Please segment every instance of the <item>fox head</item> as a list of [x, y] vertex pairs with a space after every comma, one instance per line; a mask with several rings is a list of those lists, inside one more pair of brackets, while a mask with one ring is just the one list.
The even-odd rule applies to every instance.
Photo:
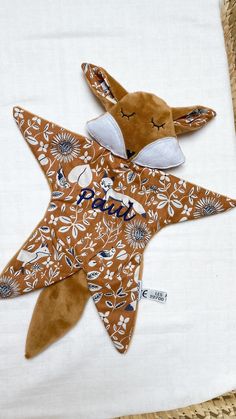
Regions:
[[94, 138], [102, 145], [120, 157], [131, 160], [135, 163], [147, 167], [165, 169], [177, 166], [183, 163], [185, 159], [177, 139], [177, 135], [197, 130], [202, 127], [213, 118], [216, 114], [212, 109], [199, 105], [195, 106], [175, 108], [170, 106], [163, 100], [154, 94], [140, 91], [129, 93], [114, 79], [110, 76], [108, 72], [102, 68], [91, 64], [84, 63], [82, 66], [87, 81], [91, 89], [103, 105], [106, 111], [104, 114], [88, 122], [87, 127], [89, 133]]
[[104, 190], [104, 191], [108, 192], [107, 191], [112, 188], [113, 184], [113, 180], [112, 179], [108, 177], [104, 177], [101, 181], [100, 184]]

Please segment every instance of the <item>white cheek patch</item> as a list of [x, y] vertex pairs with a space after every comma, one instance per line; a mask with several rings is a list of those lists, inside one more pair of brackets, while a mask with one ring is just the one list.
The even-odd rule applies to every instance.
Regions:
[[[166, 137], [152, 142], [143, 148], [132, 160], [133, 163], [146, 167], [161, 169], [166, 169], [178, 166], [185, 162], [185, 158], [177, 140], [175, 137]], [[123, 135], [119, 126], [116, 121], [108, 111], [106, 113], [93, 120], [87, 122], [87, 129], [90, 135], [104, 147], [109, 150], [114, 154], [118, 156], [126, 159], [128, 158]]]
[[107, 112], [101, 116], [97, 118], [87, 122], [86, 126], [89, 133], [92, 137], [96, 140], [104, 147], [109, 150], [114, 154], [120, 157], [127, 159], [127, 155], [123, 136], [119, 126], [116, 121], [112, 116], [112, 115]]
[[185, 162], [185, 158], [177, 140], [175, 137], [166, 137], [161, 139], [160, 139], [153, 142], [144, 147], [132, 160], [133, 163], [143, 166], [153, 168], [162, 169], [166, 169], [178, 166]]

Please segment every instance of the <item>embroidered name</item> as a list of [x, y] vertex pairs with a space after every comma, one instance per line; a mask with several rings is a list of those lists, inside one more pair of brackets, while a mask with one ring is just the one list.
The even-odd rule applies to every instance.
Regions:
[[[132, 219], [137, 215], [135, 214], [130, 215], [130, 213], [133, 208], [133, 203], [129, 201], [127, 208], [121, 205], [119, 207], [115, 208], [115, 204], [107, 205], [107, 201], [104, 199], [99, 198], [95, 198], [92, 203], [92, 208], [95, 209], [99, 209], [101, 210], [99, 211], [106, 212], [110, 215], [114, 215], [118, 218], [123, 218], [125, 222], [126, 221], [130, 221]], [[95, 193], [92, 189], [88, 188], [83, 188], [80, 193], [79, 198], [77, 201], [77, 206], [85, 200], [91, 200], [95, 197]]]

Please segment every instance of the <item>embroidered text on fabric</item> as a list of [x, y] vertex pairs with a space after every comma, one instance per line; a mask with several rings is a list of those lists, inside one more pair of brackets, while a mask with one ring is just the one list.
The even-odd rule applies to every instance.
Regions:
[[[137, 215], [135, 214], [128, 216], [133, 207], [133, 203], [129, 202], [128, 210], [127, 208], [123, 213], [121, 213], [122, 209], [125, 209], [122, 205], [115, 209], [113, 204], [110, 205], [106, 207], [106, 200], [99, 198], [95, 198], [92, 204], [92, 208], [95, 209], [99, 209], [103, 212], [108, 211], [106, 212], [110, 215], [116, 215], [116, 217], [125, 219], [123, 220], [125, 221], [129, 221]], [[79, 198], [77, 201], [77, 205], [79, 205], [84, 200], [89, 200], [94, 198], [95, 194], [95, 192], [91, 189], [87, 188], [83, 188], [82, 190], [81, 188], [81, 195], [80, 193]]]

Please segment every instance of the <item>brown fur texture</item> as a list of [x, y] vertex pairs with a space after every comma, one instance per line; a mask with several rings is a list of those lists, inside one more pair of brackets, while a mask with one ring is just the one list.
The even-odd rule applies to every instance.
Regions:
[[163, 100], [154, 94], [145, 92], [139, 92], [129, 93], [114, 79], [102, 68], [91, 64], [83, 64], [82, 68], [85, 73], [87, 82], [92, 91], [99, 99], [107, 111], [111, 114], [118, 124], [123, 135], [127, 149], [133, 151], [135, 156], [141, 149], [153, 142], [164, 137], [173, 137], [200, 129], [204, 126], [216, 115], [215, 111], [207, 107], [201, 105], [197, 105], [186, 107], [171, 107]]
[[[110, 114], [114, 117], [121, 129], [127, 148], [137, 153], [148, 144], [165, 136], [176, 136], [170, 107], [161, 99], [151, 93], [139, 92], [135, 92], [125, 96], [115, 105], [111, 109]], [[153, 114], [153, 109], [155, 109], [155, 114]], [[134, 143], [133, 138], [137, 139]]]
[[39, 297], [35, 307], [29, 328], [26, 342], [25, 357], [27, 358], [31, 358], [37, 355], [68, 332], [80, 319], [90, 295], [87, 285], [86, 275], [83, 270], [81, 270], [65, 280], [44, 289]]

